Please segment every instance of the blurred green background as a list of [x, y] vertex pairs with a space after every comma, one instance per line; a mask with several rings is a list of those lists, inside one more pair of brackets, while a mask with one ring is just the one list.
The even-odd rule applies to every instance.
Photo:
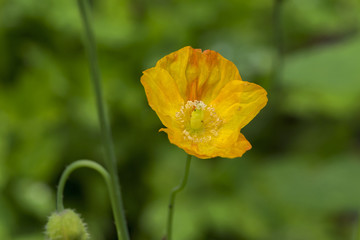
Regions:
[[[356, 0], [255, 0], [249, 1], [227, 0], [92, 0], [92, 8], [105, 94], [118, 158], [118, 165], [130, 231], [133, 240], [160, 240], [164, 234], [169, 193], [182, 176], [186, 155], [182, 150], [170, 144], [165, 133], [157, 133], [162, 124], [148, 105], [140, 79], [143, 70], [155, 65], [156, 61], [167, 54], [188, 45], [198, 48], [215, 50], [236, 64], [244, 80], [257, 83], [265, 87], [269, 93], [269, 103], [243, 131], [254, 147], [241, 158], [227, 159], [193, 160], [188, 187], [178, 196], [175, 215], [174, 240], [350, 240], [358, 223], [358, 210], [360, 206], [360, 30], [360, 2]], [[103, 160], [97, 117], [82, 40], [82, 29], [76, 1], [0, 0], [0, 240], [34, 240], [43, 239], [44, 226], [50, 213], [55, 210], [55, 193], [58, 180], [65, 166], [77, 159]], [[88, 224], [93, 240], [116, 239], [108, 196], [103, 181], [95, 171], [84, 169], [72, 175], [65, 189], [65, 206], [78, 210]]]

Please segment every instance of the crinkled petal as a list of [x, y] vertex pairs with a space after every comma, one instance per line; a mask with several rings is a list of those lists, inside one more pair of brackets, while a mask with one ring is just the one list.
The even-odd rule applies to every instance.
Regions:
[[197, 145], [190, 141], [184, 139], [184, 136], [182, 132], [177, 130], [178, 129], [167, 128], [163, 128], [159, 130], [167, 133], [169, 140], [171, 143], [185, 150], [185, 152], [191, 155], [198, 156], [196, 149], [195, 149]]
[[210, 103], [215, 109], [216, 112], [224, 122], [223, 127], [222, 127], [224, 131], [228, 130], [228, 132], [239, 132], [241, 128], [248, 124], [266, 104], [268, 100], [267, 97], [267, 92], [260, 86], [256, 84], [244, 81], [239, 81], [235, 80], [230, 82], [222, 89], [217, 97]]
[[141, 78], [141, 82], [144, 87], [149, 104], [152, 109], [156, 112], [160, 119], [163, 124], [167, 127], [176, 127], [177, 121], [175, 121], [176, 113], [181, 107], [185, 103], [179, 93], [177, 86], [175, 82], [168, 72], [163, 69], [159, 68], [151, 68], [143, 72], [143, 76]]
[[[163, 131], [167, 133], [170, 142], [175, 145], [182, 149], [187, 153], [189, 154], [203, 159], [210, 158], [218, 156], [213, 154], [209, 152], [207, 147], [206, 146], [206, 145], [195, 143], [184, 139], [184, 135], [182, 133], [172, 129], [168, 128], [166, 129], [162, 129], [159, 131]], [[210, 146], [208, 145], [208, 147], [212, 147]]]
[[199, 49], [194, 49], [190, 47], [185, 47], [166, 56], [158, 61], [156, 66], [165, 69], [174, 79], [178, 87], [180, 94], [185, 101], [192, 100], [190, 101], [201, 100], [207, 104], [213, 100], [227, 83], [232, 80], [242, 80], [235, 65], [230, 61], [221, 56], [219, 53], [209, 50], [203, 52]]
[[228, 139], [225, 141], [216, 141], [209, 143], [192, 143], [194, 142], [184, 140], [184, 135], [178, 132], [171, 129], [162, 129], [160, 130], [166, 132], [171, 143], [183, 149], [187, 153], [202, 159], [215, 158], [213, 157], [233, 158], [240, 157], [247, 151], [251, 149], [251, 145], [246, 139], [242, 133], [237, 133], [235, 138]]
[[217, 147], [217, 151], [216, 154], [224, 158], [232, 158], [241, 157], [244, 153], [252, 148], [251, 144], [247, 141], [243, 134], [239, 133], [236, 134], [236, 138], [229, 138], [228, 140], [222, 141], [215, 141], [215, 139], [213, 144]]

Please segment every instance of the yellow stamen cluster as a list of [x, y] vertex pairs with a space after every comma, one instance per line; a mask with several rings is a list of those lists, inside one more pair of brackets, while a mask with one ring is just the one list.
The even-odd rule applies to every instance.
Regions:
[[223, 122], [218, 116], [212, 106], [208, 106], [202, 101], [194, 100], [196, 101], [189, 101], [183, 106], [179, 109], [181, 110], [176, 113], [176, 118], [180, 123], [183, 130], [184, 139], [192, 142], [197, 143], [209, 142], [214, 137], [218, 136], [218, 130]]

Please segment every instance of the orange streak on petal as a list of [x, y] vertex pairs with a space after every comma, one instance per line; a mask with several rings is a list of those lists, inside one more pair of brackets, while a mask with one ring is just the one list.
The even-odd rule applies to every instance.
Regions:
[[156, 67], [160, 67], [168, 71], [175, 81], [179, 89], [180, 95], [183, 97], [184, 101], [191, 100], [202, 100], [207, 104], [216, 97], [222, 88], [231, 80], [242, 80], [235, 65], [230, 61], [221, 56], [219, 53], [210, 50], [206, 50], [202, 53], [200, 49], [194, 49], [190, 47], [185, 47], [164, 57], [157, 62]]

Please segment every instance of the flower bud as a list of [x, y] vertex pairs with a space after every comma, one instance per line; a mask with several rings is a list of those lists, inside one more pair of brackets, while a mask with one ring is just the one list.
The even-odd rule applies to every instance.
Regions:
[[46, 232], [45, 232], [47, 240], [89, 240], [89, 235], [87, 232], [86, 225], [81, 218], [77, 213], [70, 209], [66, 209], [61, 212], [55, 212], [50, 216], [46, 225]]

